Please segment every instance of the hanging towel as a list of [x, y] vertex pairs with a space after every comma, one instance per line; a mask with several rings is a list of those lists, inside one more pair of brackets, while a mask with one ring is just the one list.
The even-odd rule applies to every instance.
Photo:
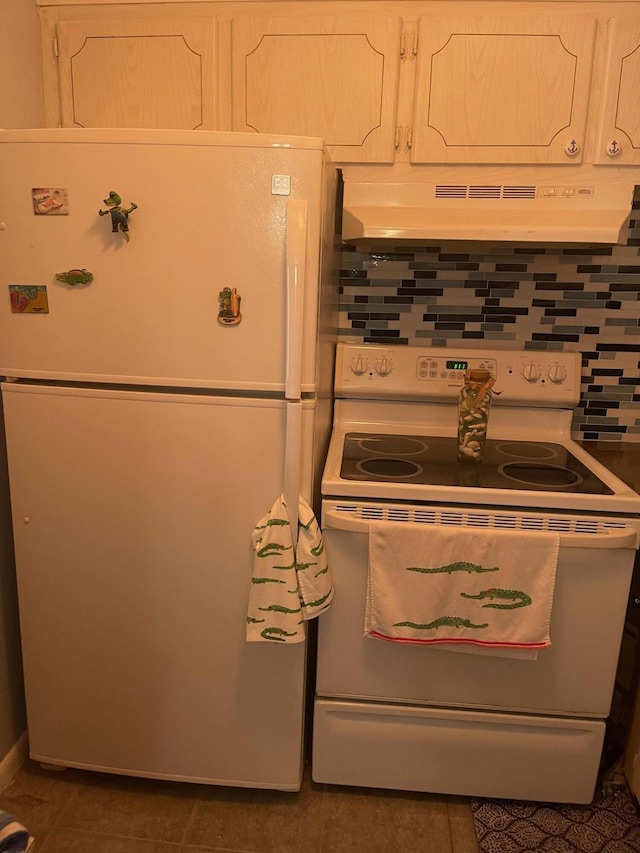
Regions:
[[522, 660], [536, 660], [538, 656], [538, 649], [507, 647], [488, 647], [477, 644], [457, 643], [441, 643], [430, 646], [433, 648], [446, 653], [451, 652], [467, 654], [473, 654], [478, 656], [508, 658]]
[[10, 814], [4, 811], [0, 810], [0, 849], [1, 853], [24, 853], [31, 847], [33, 840], [30, 836], [28, 830]]
[[305, 636], [304, 622], [318, 616], [328, 608], [334, 595], [321, 532], [312, 509], [302, 497], [299, 502], [298, 541], [294, 550], [288, 515], [283, 496], [280, 496], [266, 516], [257, 524], [252, 533], [254, 553], [254, 565], [250, 591], [247, 619], [247, 641], [270, 641], [294, 643], [304, 642]]
[[551, 645], [549, 630], [559, 546], [559, 535], [552, 532], [474, 529], [436, 525], [411, 525], [389, 522], [371, 522], [369, 537], [369, 566], [364, 635], [395, 642], [415, 644], [440, 644], [442, 648], [453, 648], [458, 645], [488, 649], [539, 650]]

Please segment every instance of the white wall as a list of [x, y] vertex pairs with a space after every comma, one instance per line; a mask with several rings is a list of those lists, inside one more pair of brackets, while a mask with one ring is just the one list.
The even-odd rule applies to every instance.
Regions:
[[[0, 128], [38, 127], [42, 125], [42, 102], [41, 63], [36, 0], [0, 0]], [[4, 436], [0, 411], [0, 763], [9, 754], [20, 739], [26, 728], [16, 589]]]
[[41, 60], [36, 0], [0, 0], [0, 127], [9, 128], [37, 127], [43, 124], [41, 69]]

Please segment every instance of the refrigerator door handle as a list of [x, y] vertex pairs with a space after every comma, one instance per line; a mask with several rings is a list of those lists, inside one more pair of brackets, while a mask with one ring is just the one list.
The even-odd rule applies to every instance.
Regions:
[[288, 199], [286, 214], [286, 287], [287, 295], [285, 396], [287, 400], [301, 400], [303, 332], [303, 313], [307, 236], [308, 202], [303, 199]]
[[284, 499], [290, 524], [290, 530], [295, 554], [298, 538], [298, 529], [301, 459], [302, 437], [302, 401], [286, 401], [286, 427], [284, 457], [284, 478], [283, 491]]

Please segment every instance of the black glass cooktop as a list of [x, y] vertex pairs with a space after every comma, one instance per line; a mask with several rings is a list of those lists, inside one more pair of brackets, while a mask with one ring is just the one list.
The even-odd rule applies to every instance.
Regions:
[[346, 435], [340, 475], [342, 479], [372, 482], [403, 483], [413, 484], [564, 492], [605, 495], [615, 493], [569, 451], [560, 444], [487, 439], [484, 460], [479, 463], [462, 463], [457, 460], [457, 440], [453, 437], [411, 436], [398, 436], [381, 434], [350, 433]]

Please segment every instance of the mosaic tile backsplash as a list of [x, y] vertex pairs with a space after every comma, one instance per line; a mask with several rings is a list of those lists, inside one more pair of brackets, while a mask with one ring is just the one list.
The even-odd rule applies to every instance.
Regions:
[[621, 246], [588, 245], [529, 245], [449, 242], [441, 244], [415, 243], [393, 246], [388, 240], [362, 248], [345, 244], [342, 248], [340, 294], [340, 334], [343, 341], [445, 347], [464, 341], [466, 347], [580, 351], [583, 355], [581, 402], [573, 416], [573, 438], [640, 442], [640, 193], [637, 187], [632, 212], [621, 237]]

